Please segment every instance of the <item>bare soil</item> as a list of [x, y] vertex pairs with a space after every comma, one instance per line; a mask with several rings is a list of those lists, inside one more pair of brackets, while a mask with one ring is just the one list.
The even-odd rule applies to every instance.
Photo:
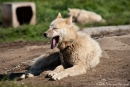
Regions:
[[130, 34], [124, 35], [126, 34], [116, 36], [112, 35], [108, 35], [101, 38], [98, 38], [97, 40], [101, 46], [102, 50], [103, 50], [103, 54], [100, 61], [100, 64], [93, 69], [91, 70], [87, 70], [89, 71], [85, 74], [73, 77], [68, 77], [63, 79], [59, 81], [51, 81], [48, 77], [47, 79], [44, 73], [43, 73], [33, 78], [29, 78], [22, 80], [18, 80], [18, 77], [27, 70], [27, 66], [21, 66], [20, 68], [14, 69], [10, 75], [8, 75], [8, 79], [4, 77], [6, 76], [5, 72], [13, 68], [19, 64], [19, 63], [28, 61], [29, 60], [37, 57], [41, 55], [51, 48], [50, 47], [49, 42], [43, 43], [45, 42], [37, 42], [33, 43], [20, 41], [16, 42], [6, 43], [0, 43], [0, 80], [4, 80], [5, 82], [6, 83], [16, 80], [16, 83], [19, 84], [29, 85], [34, 86], [34, 85], [40, 87], [48, 86], [51, 87], [57, 86], [76, 87], [130, 87]]

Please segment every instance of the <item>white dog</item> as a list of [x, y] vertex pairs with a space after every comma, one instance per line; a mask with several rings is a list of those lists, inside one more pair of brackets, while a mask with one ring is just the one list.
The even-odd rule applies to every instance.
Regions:
[[75, 26], [72, 22], [72, 17], [66, 18], [67, 19], [62, 18], [61, 14], [59, 13], [58, 17], [50, 24], [50, 28], [44, 33], [44, 36], [52, 39], [51, 42], [51, 49], [57, 48], [60, 50], [58, 51], [54, 51], [47, 53], [44, 55], [38, 58], [38, 59], [27, 73], [22, 76], [21, 78], [25, 78], [25, 76], [30, 77], [32, 77], [37, 74], [47, 69], [47, 67], [56, 66], [56, 68], [47, 75], [54, 80], [59, 80], [68, 76], [74, 76], [78, 75], [85, 74], [87, 70], [96, 66], [100, 61], [100, 59], [102, 51], [98, 43], [99, 42], [97, 42], [89, 36], [85, 34], [82, 32], [78, 31], [77, 26]]
[[73, 17], [73, 21], [81, 24], [87, 24], [99, 22], [105, 23], [106, 21], [103, 19], [102, 18], [100, 15], [93, 12], [79, 9], [72, 9], [68, 8], [68, 15]]

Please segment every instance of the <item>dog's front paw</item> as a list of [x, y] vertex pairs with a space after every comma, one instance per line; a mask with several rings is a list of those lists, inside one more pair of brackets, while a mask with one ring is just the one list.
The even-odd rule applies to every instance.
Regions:
[[50, 78], [53, 80], [61, 80], [61, 76], [58, 75], [58, 74], [53, 76]]
[[52, 78], [54, 75], [57, 75], [57, 72], [51, 71], [48, 75], [48, 77]]
[[61, 72], [59, 73], [58, 73], [52, 76], [51, 78], [54, 80], [60, 80], [65, 77], [67, 77], [67, 74], [63, 73], [65, 72]]

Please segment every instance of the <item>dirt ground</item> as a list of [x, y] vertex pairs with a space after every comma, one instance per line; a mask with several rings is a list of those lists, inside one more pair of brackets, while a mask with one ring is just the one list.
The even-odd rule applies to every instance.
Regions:
[[99, 38], [97, 40], [100, 44], [103, 51], [102, 58], [101, 56], [100, 64], [96, 67], [94, 69], [90, 70], [85, 74], [73, 77], [68, 77], [63, 79], [59, 81], [52, 81], [48, 79], [50, 78], [46, 78], [44, 73], [42, 73], [39, 75], [33, 78], [29, 78], [22, 80], [18, 80], [18, 77], [27, 70], [27, 66], [21, 66], [20, 68], [14, 69], [10, 75], [9, 74], [9, 79], [5, 79], [4, 75], [5, 76], [8, 76], [4, 73], [10, 69], [12, 69], [20, 63], [23, 62], [25, 62], [31, 59], [35, 58], [39, 56], [45, 52], [50, 48], [49, 42], [44, 43], [42, 42], [38, 42], [32, 43], [28, 42], [18, 41], [10, 43], [0, 43], [0, 80], [5, 80], [5, 83], [12, 81], [15, 79], [17, 84], [22, 84], [27, 85], [25, 84], [30, 84], [33, 86], [35, 85], [41, 87], [47, 86], [51, 87], [57, 86], [76, 87], [130, 87], [130, 34], [118, 34], [117, 36], [115, 35], [110, 35]]

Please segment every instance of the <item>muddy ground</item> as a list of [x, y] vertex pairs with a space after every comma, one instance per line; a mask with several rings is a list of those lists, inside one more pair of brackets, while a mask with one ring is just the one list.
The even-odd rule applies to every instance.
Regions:
[[33, 43], [21, 41], [8, 43], [0, 43], [0, 80], [3, 80], [4, 78], [5, 85], [11, 81], [17, 80], [14, 82], [17, 84], [21, 84], [25, 85], [27, 84], [35, 86], [33, 85], [35, 85], [39, 87], [49, 86], [57, 86], [57, 85], [69, 87], [130, 87], [130, 34], [126, 32], [126, 34], [111, 35], [107, 35], [103, 37], [97, 39], [97, 40], [100, 44], [103, 51], [103, 56], [101, 57], [100, 64], [96, 67], [94, 69], [90, 70], [85, 74], [73, 77], [68, 77], [63, 79], [59, 81], [52, 81], [48, 79], [50, 78], [46, 78], [44, 73], [42, 73], [39, 75], [33, 78], [29, 78], [22, 80], [18, 80], [18, 77], [27, 70], [27, 66], [25, 65], [21, 66], [20, 68], [14, 69], [8, 78], [7, 80], [4, 76], [8, 76], [4, 73], [10, 69], [12, 69], [20, 63], [23, 62], [25, 62], [31, 59], [35, 58], [39, 56], [45, 52], [50, 48], [49, 42], [43, 43], [45, 42], [37, 42]]

